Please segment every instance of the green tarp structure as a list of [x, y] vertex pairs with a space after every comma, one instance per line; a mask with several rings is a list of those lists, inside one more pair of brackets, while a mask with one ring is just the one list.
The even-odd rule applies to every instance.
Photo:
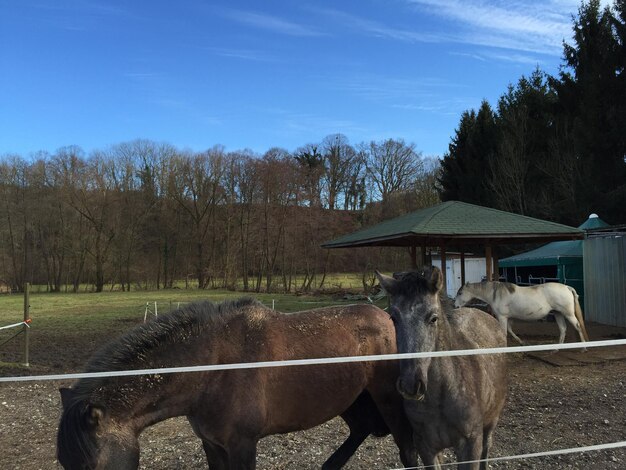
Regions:
[[500, 268], [507, 267], [547, 266], [560, 264], [561, 263], [570, 264], [575, 260], [581, 259], [583, 255], [583, 240], [575, 240], [573, 241], [563, 241], [553, 242], [530, 251], [506, 258], [500, 259], [499, 264]]

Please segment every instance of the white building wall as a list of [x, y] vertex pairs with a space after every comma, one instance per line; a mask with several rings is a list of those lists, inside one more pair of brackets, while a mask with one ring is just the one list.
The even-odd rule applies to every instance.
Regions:
[[[449, 297], [455, 297], [462, 284], [461, 281], [461, 261], [459, 256], [446, 258], [446, 292]], [[486, 274], [486, 258], [473, 258], [465, 257], [465, 282], [480, 282]], [[432, 259], [432, 265], [441, 269], [441, 258], [433, 254]]]

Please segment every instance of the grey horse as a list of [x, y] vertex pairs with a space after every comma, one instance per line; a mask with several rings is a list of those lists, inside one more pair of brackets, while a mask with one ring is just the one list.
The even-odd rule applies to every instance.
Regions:
[[[413, 427], [418, 451], [425, 465], [441, 468], [443, 449], [454, 448], [460, 469], [485, 469], [494, 431], [505, 403], [507, 391], [507, 370], [505, 354], [426, 358], [402, 360], [397, 387], [404, 399], [405, 411]], [[466, 308], [444, 311], [441, 303], [442, 273], [437, 267], [421, 271], [396, 274], [392, 277], [376, 273], [381, 284], [390, 297], [389, 313], [395, 325], [398, 352], [403, 353], [502, 347], [506, 346], [506, 338], [496, 319], [481, 310]]]

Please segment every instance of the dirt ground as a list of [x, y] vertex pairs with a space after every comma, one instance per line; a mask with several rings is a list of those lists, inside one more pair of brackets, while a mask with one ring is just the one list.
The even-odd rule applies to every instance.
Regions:
[[[622, 346], [600, 353], [598, 348], [582, 354], [575, 350], [568, 353], [568, 360], [560, 362], [576, 365], [557, 366], [531, 356], [519, 354], [510, 355], [510, 386], [507, 404], [495, 434], [492, 457], [497, 457], [616, 442], [626, 440], [626, 347]], [[53, 469], [59, 467], [55, 457], [56, 428], [60, 414], [59, 386], [70, 384], [65, 382], [0, 383], [0, 469]], [[347, 428], [338, 418], [310, 430], [265, 438], [258, 446], [258, 469], [317, 469], [347, 435]], [[177, 418], [156, 425], [146, 430], [141, 436], [141, 469], [179, 469], [206, 468], [200, 442], [192, 433], [185, 419]], [[89, 338], [78, 332], [67, 332], [59, 337], [41, 336], [32, 332], [31, 370], [0, 366], [0, 376], [77, 372], [89, 356], [102, 342], [102, 338]], [[490, 468], [523, 469], [581, 469], [585, 468], [626, 469], [626, 448], [511, 461], [493, 461]], [[402, 467], [393, 441], [387, 437], [367, 439], [346, 467], [350, 469], [372, 468], [385, 469]], [[530, 324], [516, 323], [516, 332], [531, 344], [556, 342], [557, 328], [553, 322], [539, 322]], [[626, 328], [613, 328], [590, 324], [588, 328], [592, 340], [626, 338]], [[8, 362], [17, 351], [0, 352], [0, 361]], [[574, 341], [573, 333], [568, 331], [567, 341]], [[590, 358], [577, 362], [576, 357]], [[121, 331], [110, 331], [111, 336]]]

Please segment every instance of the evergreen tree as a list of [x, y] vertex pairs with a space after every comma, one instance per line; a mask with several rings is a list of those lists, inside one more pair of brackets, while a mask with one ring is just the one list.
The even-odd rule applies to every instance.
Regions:
[[441, 163], [441, 169], [438, 179], [438, 186], [442, 201], [456, 200], [493, 207], [495, 202], [485, 175], [488, 171], [490, 159], [496, 148], [496, 135], [495, 116], [491, 107], [487, 101], [483, 101], [477, 114], [474, 110], [463, 112], [458, 128]]
[[578, 17], [573, 21], [574, 44], [564, 44], [564, 64], [558, 80], [552, 81], [558, 94], [561, 118], [570, 128], [569, 134], [575, 139], [575, 162], [578, 166], [575, 197], [580, 219], [592, 212], [601, 213], [609, 222], [620, 223], [626, 221], [626, 157], [624, 106], [626, 91], [623, 74], [624, 60], [623, 30], [624, 20], [624, 0], [618, 0], [615, 5], [616, 17], [609, 7], [601, 9], [599, 0], [592, 0], [581, 5]]
[[550, 150], [550, 137], [553, 131], [555, 94], [549, 87], [545, 74], [538, 69], [529, 77], [522, 77], [515, 86], [510, 85], [506, 93], [499, 99], [496, 118], [497, 136], [497, 151], [492, 153], [490, 164], [491, 173], [488, 179], [490, 186], [497, 195], [497, 207], [506, 210], [530, 216], [550, 218], [553, 193], [550, 177], [544, 169]]

